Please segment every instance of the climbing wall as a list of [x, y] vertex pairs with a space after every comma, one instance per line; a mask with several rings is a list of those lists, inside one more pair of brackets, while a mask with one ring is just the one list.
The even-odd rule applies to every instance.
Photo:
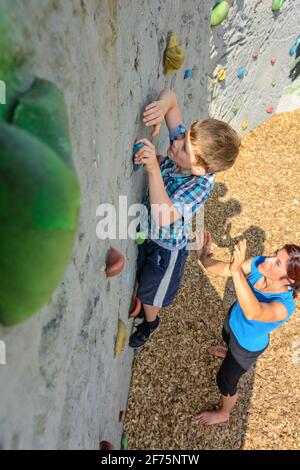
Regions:
[[[289, 68], [294, 59], [288, 54], [299, 33], [299, 0], [286, 0], [278, 13], [271, 12], [272, 0], [244, 0], [230, 1], [227, 17], [218, 26], [210, 27], [210, 15], [215, 2], [190, 0], [121, 0], [1, 0], [7, 8], [7, 21], [37, 76], [51, 80], [63, 93], [69, 115], [74, 163], [81, 187], [81, 210], [78, 230], [72, 257], [63, 279], [46, 305], [35, 316], [12, 328], [0, 327], [0, 340], [6, 344], [6, 365], [0, 365], [0, 449], [97, 449], [102, 440], [111, 442], [116, 449], [120, 446], [123, 425], [119, 421], [120, 411], [125, 410], [133, 356], [132, 351], [122, 344], [124, 325], [128, 338], [133, 322], [128, 319], [134, 282], [137, 248], [134, 241], [116, 236], [116, 240], [99, 240], [96, 234], [98, 205], [111, 202], [119, 209], [119, 196], [127, 196], [127, 205], [141, 201], [146, 182], [143, 171], [134, 172], [131, 157], [133, 142], [136, 137], [150, 137], [150, 131], [141, 124], [141, 113], [145, 105], [156, 98], [163, 87], [175, 90], [186, 124], [209, 116], [226, 120], [243, 134], [262, 123], [271, 115], [266, 109], [277, 105], [283, 89], [289, 82]], [[185, 64], [177, 71], [164, 76], [163, 55], [170, 30], [176, 32], [185, 55]], [[106, 265], [107, 255], [111, 247], [118, 249], [124, 256], [125, 265], [121, 273], [107, 278]], [[165, 125], [160, 136], [154, 140], [158, 153], [164, 153], [169, 143]], [[241, 125], [249, 121], [247, 129], [242, 132]]]
[[[211, 67], [209, 71], [209, 77], [210, 99], [209, 112], [211, 116], [216, 116], [228, 122], [243, 135], [268, 119], [275, 111], [285, 85], [292, 81], [289, 77], [291, 67], [296, 56], [289, 54], [299, 34], [300, 6], [300, 0], [284, 1], [280, 10], [274, 12], [271, 8], [273, 2], [267, 0], [251, 2], [238, 0], [230, 2], [231, 6], [227, 17], [219, 26], [213, 27], [210, 40], [211, 54]], [[217, 78], [221, 70], [226, 71], [226, 77], [223, 81]]]

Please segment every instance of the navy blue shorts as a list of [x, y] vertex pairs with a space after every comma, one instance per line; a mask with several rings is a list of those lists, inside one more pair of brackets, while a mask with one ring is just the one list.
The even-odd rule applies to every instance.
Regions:
[[184, 273], [185, 262], [188, 255], [188, 250], [184, 247], [175, 251], [168, 250], [160, 246], [153, 241], [148, 239], [141, 245], [139, 245], [139, 250], [137, 264], [137, 277], [138, 285], [137, 295], [143, 304], [159, 307], [165, 307], [172, 303], [180, 286], [181, 280]]

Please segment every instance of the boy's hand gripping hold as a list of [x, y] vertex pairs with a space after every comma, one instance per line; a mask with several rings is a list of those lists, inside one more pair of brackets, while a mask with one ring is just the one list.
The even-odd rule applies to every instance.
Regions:
[[135, 141], [135, 144], [139, 143], [143, 143], [144, 145], [143, 147], [138, 150], [135, 154], [134, 159], [134, 163], [138, 165], [140, 164], [144, 164], [144, 166], [145, 170], [149, 173], [155, 172], [158, 169], [160, 172], [159, 165], [157, 159], [155, 147], [148, 139], [147, 140], [146, 138]]

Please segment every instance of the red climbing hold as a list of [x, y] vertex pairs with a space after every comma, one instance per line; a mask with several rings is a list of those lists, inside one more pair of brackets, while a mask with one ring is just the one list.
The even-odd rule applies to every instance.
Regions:
[[256, 60], [258, 57], [258, 52], [254, 52], [252, 55], [253, 60]]
[[134, 318], [140, 313], [142, 306], [140, 299], [137, 297], [135, 297], [134, 300], [133, 306], [130, 312], [129, 311], [129, 316], [130, 318]]
[[106, 263], [106, 273], [107, 277], [112, 277], [118, 275], [123, 270], [125, 263], [125, 259], [121, 252], [120, 252], [114, 248], [111, 248], [108, 253]]
[[126, 417], [126, 412], [127, 411], [123, 410], [121, 412], [120, 410], [119, 418], [119, 422], [123, 423], [125, 421]]
[[99, 450], [113, 450], [114, 448], [112, 444], [110, 442], [106, 441], [102, 441], [100, 444]]
[[273, 113], [274, 112], [274, 108], [275, 107], [271, 106], [267, 108], [266, 111], [268, 113]]
[[276, 58], [274, 55], [271, 59], [271, 64], [274, 65], [275, 64], [277, 59]]

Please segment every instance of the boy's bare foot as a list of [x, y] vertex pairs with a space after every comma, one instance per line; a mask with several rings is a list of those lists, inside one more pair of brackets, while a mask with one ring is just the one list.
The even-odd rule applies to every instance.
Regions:
[[226, 356], [227, 352], [227, 348], [222, 346], [210, 346], [207, 351], [212, 355], [223, 358]]
[[214, 411], [207, 411], [202, 413], [196, 417], [196, 419], [198, 423], [206, 426], [224, 423], [230, 420], [229, 419], [230, 414], [226, 412], [220, 410], [216, 410]]

